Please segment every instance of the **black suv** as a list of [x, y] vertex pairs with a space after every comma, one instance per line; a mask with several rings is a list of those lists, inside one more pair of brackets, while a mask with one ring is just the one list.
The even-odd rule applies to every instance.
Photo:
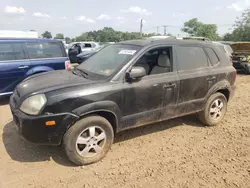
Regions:
[[10, 105], [14, 120], [24, 138], [32, 142], [40, 144], [55, 145], [63, 144], [67, 155], [72, 162], [78, 165], [83, 165], [96, 162], [103, 158], [111, 147], [115, 134], [124, 130], [189, 114], [198, 113], [201, 121], [208, 126], [217, 125], [223, 118], [227, 109], [227, 104], [234, 92], [235, 87], [236, 71], [224, 51], [223, 46], [209, 42], [186, 41], [180, 40], [160, 40], [152, 41], [147, 39], [121, 42], [105, 47], [72, 71], [58, 71], [38, 74], [28, 78], [18, 85], [10, 99]]

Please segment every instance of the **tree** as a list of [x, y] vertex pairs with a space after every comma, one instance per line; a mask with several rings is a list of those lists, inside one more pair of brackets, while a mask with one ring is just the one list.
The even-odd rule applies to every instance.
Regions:
[[52, 36], [51, 32], [47, 31], [45, 31], [42, 35], [43, 38], [50, 39], [52, 38]]
[[[83, 33], [79, 36], [76, 37], [76, 41], [94, 41], [92, 40], [99, 42], [117, 42], [125, 40], [139, 39], [140, 37], [140, 33], [138, 32], [125, 32], [117, 31], [110, 27], [104, 27], [102, 30], [92, 31], [84, 33]], [[143, 34], [143, 37], [148, 37], [154, 35], [156, 35], [152, 33], [150, 34]]]
[[54, 39], [64, 39], [64, 35], [62, 33], [58, 33], [58, 35], [57, 33]]
[[184, 28], [181, 30], [191, 35], [192, 36], [204, 37], [208, 38], [212, 40], [216, 40], [220, 39], [220, 38], [217, 33], [217, 25], [213, 24], [205, 24], [201, 22], [196, 18], [194, 18], [184, 23]]
[[226, 33], [223, 40], [228, 41], [250, 41], [250, 9], [246, 9], [242, 14], [240, 18], [236, 18], [238, 19], [235, 21], [234, 29], [232, 33]]

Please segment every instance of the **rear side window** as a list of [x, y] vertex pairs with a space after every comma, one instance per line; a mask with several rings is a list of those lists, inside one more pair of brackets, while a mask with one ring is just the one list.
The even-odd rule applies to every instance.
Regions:
[[0, 61], [2, 61], [15, 60], [15, 58], [13, 48], [11, 43], [7, 44], [7, 43], [5, 44], [1, 43], [0, 46]]
[[206, 50], [210, 59], [210, 60], [212, 64], [212, 65], [216, 65], [219, 61], [219, 58], [218, 57], [214, 51], [214, 50], [210, 48], [206, 48]]
[[91, 48], [92, 47], [90, 43], [85, 43], [84, 46], [86, 48]]
[[177, 46], [177, 54], [179, 70], [189, 70], [205, 67], [209, 66], [208, 65], [208, 59], [203, 49], [204, 48], [199, 47], [189, 46]]
[[48, 42], [44, 43], [28, 43], [26, 44], [28, 52], [30, 59], [48, 58], [64, 57], [64, 56], [60, 43], [52, 42]]

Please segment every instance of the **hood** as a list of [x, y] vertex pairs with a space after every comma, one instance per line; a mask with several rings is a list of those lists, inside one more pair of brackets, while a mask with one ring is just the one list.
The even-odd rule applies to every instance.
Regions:
[[71, 86], [87, 84], [95, 82], [96, 81], [89, 80], [79, 76], [73, 74], [72, 72], [64, 70], [60, 70], [62, 71], [53, 71], [45, 73], [43, 73], [31, 76], [26, 79], [17, 86], [18, 94], [19, 92], [20, 96], [28, 95], [35, 92], [39, 93], [51, 91], [56, 89], [65, 88]]
[[240, 43], [235, 43], [231, 44], [232, 50], [233, 48], [234, 53], [250, 53], [250, 42], [244, 42]]

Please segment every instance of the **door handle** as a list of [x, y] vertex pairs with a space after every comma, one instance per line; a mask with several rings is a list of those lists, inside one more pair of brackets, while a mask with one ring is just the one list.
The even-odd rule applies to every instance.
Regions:
[[212, 77], [207, 78], [207, 81], [213, 81], [217, 78], [214, 76]]
[[175, 88], [176, 86], [176, 84], [171, 83], [169, 84], [164, 84], [163, 87], [165, 89]]
[[22, 65], [17, 68], [21, 69], [25, 69], [30, 67], [28, 66]]

